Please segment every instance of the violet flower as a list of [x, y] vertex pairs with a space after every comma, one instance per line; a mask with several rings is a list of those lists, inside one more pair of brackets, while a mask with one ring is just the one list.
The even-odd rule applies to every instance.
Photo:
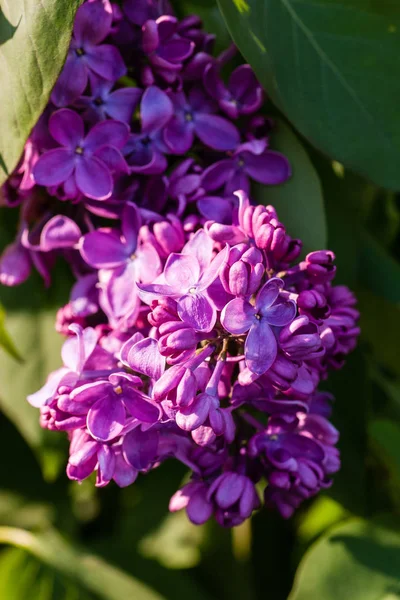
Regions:
[[36, 163], [33, 172], [33, 176], [38, 184], [46, 186], [56, 186], [72, 181], [79, 192], [88, 197], [98, 200], [103, 200], [111, 196], [113, 185], [113, 180], [110, 170], [110, 162], [124, 169], [124, 161], [120, 151], [128, 140], [129, 130], [126, 124], [110, 120], [99, 123], [93, 127], [85, 137], [83, 120], [77, 113], [69, 109], [61, 109], [50, 116], [49, 129], [51, 134], [61, 147], [45, 152]]
[[126, 410], [133, 417], [142, 423], [156, 423], [160, 416], [160, 408], [136, 388], [141, 382], [140, 378], [121, 373], [111, 374], [107, 380], [85, 384], [76, 388], [70, 395], [71, 402], [90, 405], [87, 415], [87, 428], [92, 437], [98, 441], [107, 442], [118, 436], [122, 431], [127, 420]]
[[248, 368], [257, 375], [261, 375], [271, 367], [276, 357], [278, 348], [276, 338], [271, 326], [282, 327], [291, 322], [296, 314], [296, 304], [291, 300], [286, 300], [279, 296], [284, 284], [280, 278], [274, 278], [267, 281], [257, 294], [254, 306], [242, 298], [236, 298], [230, 301], [223, 310], [221, 316], [221, 323], [226, 330], [235, 335], [243, 334], [249, 331], [245, 344], [245, 357]]
[[186, 38], [180, 36], [177, 31], [178, 21], [174, 16], [163, 15], [156, 20], [149, 20], [144, 23], [142, 27], [142, 48], [148, 59], [151, 68], [145, 67], [142, 78], [146, 85], [152, 85], [154, 82], [154, 77], [150, 70], [164, 79], [170, 84], [174, 82], [178, 73], [182, 68], [183, 62], [190, 57], [193, 52], [195, 46], [193, 42]]
[[201, 88], [194, 87], [190, 91], [187, 97], [184, 92], [171, 93], [170, 97], [174, 107], [174, 116], [165, 128], [164, 137], [165, 142], [172, 152], [176, 154], [185, 154], [191, 147], [196, 136], [207, 146], [220, 151], [234, 150], [240, 141], [240, 134], [236, 127], [225, 118], [215, 115], [216, 109], [215, 105], [204, 93]]
[[110, 32], [112, 21], [112, 11], [108, 9], [107, 5], [100, 0], [84, 3], [78, 10], [76, 14], [72, 39], [66, 62], [54, 88], [51, 97], [52, 102], [58, 107], [63, 107], [74, 102], [84, 91], [87, 85], [89, 73], [93, 73], [109, 81], [115, 81], [125, 74], [126, 68], [118, 49], [113, 45], [101, 44]]
[[226, 259], [228, 250], [227, 246], [212, 261], [209, 251], [209, 239], [201, 229], [180, 254], [171, 254], [165, 264], [163, 275], [166, 284], [138, 285], [140, 295], [144, 301], [155, 299], [163, 296], [176, 298], [178, 306], [178, 313], [180, 318], [195, 330], [206, 332], [211, 331], [215, 324], [217, 315], [215, 307], [206, 294], [207, 289], [219, 275], [220, 268]]
[[236, 119], [241, 115], [246, 115], [254, 113], [261, 107], [263, 99], [263, 91], [255, 76], [253, 71], [249, 65], [241, 65], [234, 70], [230, 76], [229, 81], [227, 86], [225, 86], [219, 75], [218, 68], [215, 63], [210, 63], [206, 68], [203, 77], [203, 81], [206, 89], [210, 96], [216, 100], [220, 108], [232, 119]]
[[125, 148], [124, 154], [132, 172], [150, 175], [163, 173], [167, 167], [167, 161], [163, 153], [168, 153], [168, 149], [163, 141], [162, 134], [164, 128], [171, 118], [173, 114], [173, 106], [167, 94], [154, 85], [147, 88], [142, 97], [140, 106], [141, 128], [141, 133], [131, 135]]
[[137, 107], [143, 92], [139, 87], [132, 87], [120, 88], [113, 91], [114, 83], [101, 78], [92, 76], [90, 79], [91, 83], [91, 95], [87, 96], [83, 95], [75, 102], [74, 106], [79, 109], [85, 109], [82, 115], [89, 123], [94, 123], [104, 120], [108, 118], [127, 123], [129, 125], [133, 114]]
[[243, 190], [244, 194], [249, 194], [250, 188], [249, 180], [252, 179], [265, 185], [275, 185], [283, 183], [291, 176], [290, 164], [284, 154], [268, 149], [266, 140], [253, 140], [231, 148], [216, 148], [220, 149], [235, 149], [232, 157], [220, 161], [213, 164], [204, 171], [202, 179], [202, 185], [206, 191], [212, 191], [223, 187], [225, 196], [229, 196], [238, 190]]
[[40, 407], [50, 402], [55, 396], [59, 388], [63, 386], [71, 389], [77, 384], [84, 370], [85, 364], [92, 354], [96, 347], [98, 336], [93, 328], [87, 328], [83, 330], [79, 325], [70, 325], [70, 329], [75, 335], [69, 338], [64, 342], [61, 353], [64, 365], [63, 367], [53, 372], [49, 377], [45, 385], [37, 392], [28, 396], [28, 401], [33, 407]]

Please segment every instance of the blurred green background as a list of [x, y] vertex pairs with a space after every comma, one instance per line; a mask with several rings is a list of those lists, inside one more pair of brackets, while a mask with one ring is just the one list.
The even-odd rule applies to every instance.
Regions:
[[[40, 430], [37, 411], [27, 404], [24, 397], [42, 385], [49, 371], [59, 366], [60, 337], [53, 331], [56, 309], [67, 301], [71, 282], [63, 264], [58, 265], [51, 290], [46, 290], [36, 275], [17, 289], [1, 288], [0, 338], [14, 356], [0, 349], [0, 598], [6, 600], [82, 600], [91, 599], [180, 600], [244, 600], [394, 600], [400, 597], [400, 200], [399, 107], [400, 8], [390, 0], [295, 2], [288, 0], [221, 0], [220, 5], [236, 42], [271, 94], [264, 111], [277, 120], [271, 146], [287, 154], [293, 167], [293, 179], [278, 188], [257, 187], [255, 197], [260, 203], [273, 204], [293, 235], [304, 238], [307, 250], [328, 247], [336, 253], [338, 269], [337, 282], [349, 285], [358, 294], [362, 333], [359, 345], [341, 372], [333, 373], [324, 387], [336, 395], [332, 420], [341, 432], [342, 467], [331, 488], [303, 505], [290, 522], [264, 510], [240, 527], [226, 531], [212, 523], [199, 527], [190, 524], [184, 513], [168, 514], [168, 501], [185, 477], [185, 468], [171, 461], [122, 491], [113, 484], [99, 491], [90, 479], [79, 485], [66, 479], [67, 440], [61, 435]], [[173, 4], [180, 15], [196, 12], [204, 19], [206, 28], [216, 34], [219, 51], [230, 43], [230, 36], [215, 0], [179, 0]], [[16, 223], [14, 212], [0, 208], [0, 247], [12, 241]], [[289, 79], [296, 57], [305, 61], [297, 64], [296, 78]], [[325, 78], [312, 77], [325, 68]]]

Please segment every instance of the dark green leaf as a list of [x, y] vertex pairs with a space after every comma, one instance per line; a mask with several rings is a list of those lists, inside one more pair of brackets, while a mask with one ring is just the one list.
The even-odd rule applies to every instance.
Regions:
[[392, 0], [270, 0], [218, 0], [221, 9], [233, 38], [247, 61], [252, 65], [259, 79], [274, 101], [299, 131], [315, 146], [330, 156], [381, 185], [396, 189], [400, 189], [400, 122], [398, 115], [400, 52], [400, 5]]
[[400, 597], [400, 535], [393, 531], [393, 523], [384, 526], [362, 520], [354, 519], [336, 527], [311, 547], [304, 557], [298, 569], [293, 589], [288, 600], [309, 600], [313, 598], [320, 600], [336, 600], [340, 599], [363, 600], [394, 600]]
[[400, 374], [399, 351], [400, 327], [400, 309], [383, 299], [370, 292], [363, 290], [358, 290], [357, 295], [359, 303], [359, 309], [361, 313], [361, 322], [362, 340], [367, 342], [372, 356], [376, 363], [384, 368], [392, 374], [397, 376]]
[[275, 206], [280, 219], [285, 225], [292, 236], [303, 240], [306, 252], [327, 247], [327, 231], [325, 217], [324, 203], [320, 181], [317, 173], [304, 147], [291, 128], [281, 119], [277, 119], [275, 128], [271, 137], [271, 147], [283, 153], [289, 159], [292, 169], [292, 178], [283, 185], [275, 186], [266, 186], [259, 184], [254, 185], [254, 196], [257, 201], [265, 205], [271, 204]]
[[3, 552], [0, 557], [0, 597], [9, 600], [25, 600], [29, 598], [36, 600], [93, 600], [97, 598], [70, 581], [60, 576], [23, 550], [12, 548]]
[[369, 424], [369, 433], [372, 438], [383, 450], [387, 459], [391, 464], [397, 475], [398, 483], [400, 482], [400, 427], [396, 422], [390, 421], [387, 419], [376, 419]]
[[0, 21], [0, 118], [1, 126], [0, 151], [0, 185], [15, 167], [21, 155], [25, 141], [46, 105], [51, 91], [65, 59], [70, 39], [75, 12], [82, 0], [41, 0], [40, 2], [20, 0], [1, 0]]
[[22, 362], [22, 358], [14, 344], [14, 343], [6, 328], [6, 314], [3, 308], [0, 303], [0, 346], [12, 357], [17, 361]]
[[387, 300], [394, 303], [400, 303], [400, 264], [377, 242], [376, 242], [372, 236], [365, 234], [362, 239], [362, 245], [359, 269], [359, 280], [361, 284], [378, 295], [382, 296]]
[[56, 574], [85, 590], [105, 600], [117, 600], [135, 598], [142, 600], [163, 600], [161, 596], [137, 580], [97, 557], [86, 553], [67, 543], [56, 531], [50, 530], [36, 535], [22, 529], [7, 527], [0, 527], [0, 543], [15, 546], [27, 551]]

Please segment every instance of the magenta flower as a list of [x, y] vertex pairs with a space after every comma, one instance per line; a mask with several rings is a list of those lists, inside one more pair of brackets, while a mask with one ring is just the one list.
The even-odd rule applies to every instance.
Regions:
[[136, 388], [141, 384], [141, 379], [122, 373], [115, 373], [110, 375], [107, 381], [97, 381], [83, 385], [75, 389], [70, 395], [71, 400], [82, 405], [90, 405], [87, 415], [87, 428], [92, 437], [98, 441], [107, 442], [118, 436], [122, 432], [127, 419], [126, 410], [133, 417], [144, 423], [155, 423], [160, 417], [160, 408]]
[[48, 186], [57, 186], [67, 182], [72, 179], [74, 185], [83, 195], [96, 200], [104, 200], [111, 195], [113, 187], [113, 180], [110, 170], [110, 164], [124, 166], [124, 160], [120, 152], [128, 138], [129, 130], [126, 124], [110, 120], [99, 123], [93, 127], [85, 137], [83, 120], [77, 113], [69, 109], [60, 109], [51, 116], [49, 123], [49, 129], [52, 136], [61, 147], [45, 152], [39, 159], [34, 167], [33, 174], [36, 182], [41, 185]]
[[254, 306], [242, 298], [236, 298], [230, 301], [223, 310], [221, 316], [221, 322], [225, 329], [236, 336], [248, 332], [245, 344], [245, 357], [248, 368], [257, 375], [261, 375], [271, 367], [277, 355], [277, 342], [271, 326], [282, 327], [291, 322], [296, 314], [296, 305], [293, 301], [280, 298], [280, 293], [284, 284], [280, 278], [272, 278], [258, 292]]
[[225, 118], [215, 115], [216, 105], [206, 96], [201, 88], [192, 88], [187, 97], [184, 92], [171, 93], [170, 97], [174, 106], [174, 116], [165, 128], [164, 137], [165, 142], [172, 152], [179, 154], [184, 154], [190, 149], [196, 136], [207, 146], [220, 151], [234, 150], [240, 141], [240, 134], [236, 127]]
[[255, 76], [253, 71], [249, 65], [241, 65], [232, 72], [227, 86], [225, 86], [219, 75], [218, 68], [215, 63], [211, 63], [206, 67], [203, 78], [205, 87], [209, 94], [217, 101], [220, 108], [232, 119], [236, 119], [241, 115], [247, 115], [256, 111], [261, 107], [263, 99], [263, 91]]
[[166, 262], [163, 275], [166, 285], [162, 284], [138, 285], [142, 297], [145, 301], [162, 297], [173, 297], [177, 299], [179, 317], [186, 323], [198, 331], [208, 332], [214, 327], [217, 315], [215, 307], [206, 294], [207, 288], [217, 279], [221, 267], [226, 259], [228, 251], [227, 247], [223, 250], [211, 261], [211, 257], [209, 239], [201, 229], [183, 250], [181, 254], [171, 254]]
[[265, 185], [275, 185], [283, 183], [290, 177], [291, 173], [290, 165], [286, 157], [280, 153], [268, 149], [266, 140], [254, 140], [237, 146], [231, 158], [224, 159], [213, 164], [204, 171], [202, 179], [202, 185], [206, 191], [212, 191], [223, 187], [225, 195], [229, 196], [238, 190], [243, 190], [246, 195], [250, 192], [250, 178]]
[[93, 73], [109, 81], [115, 81], [125, 74], [126, 68], [118, 49], [114, 45], [100, 44], [110, 32], [112, 23], [112, 11], [108, 9], [107, 5], [99, 0], [83, 4], [77, 11], [70, 48], [66, 62], [51, 95], [52, 102], [58, 107], [63, 107], [74, 102], [84, 91], [87, 85], [89, 74]]

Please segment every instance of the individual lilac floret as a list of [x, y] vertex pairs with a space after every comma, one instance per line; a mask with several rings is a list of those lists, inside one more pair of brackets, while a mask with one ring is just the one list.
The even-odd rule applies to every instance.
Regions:
[[113, 45], [101, 44], [110, 32], [112, 21], [112, 12], [110, 6], [100, 0], [84, 3], [77, 11], [74, 25], [72, 41], [65, 65], [52, 92], [51, 100], [58, 107], [63, 107], [74, 102], [84, 91], [87, 85], [89, 73], [93, 73], [109, 81], [115, 81], [125, 74], [126, 68], [118, 49]]
[[136, 288], [136, 284], [140, 281], [146, 283], [154, 280], [161, 270], [161, 262], [156, 250], [150, 243], [139, 243], [138, 236], [141, 223], [141, 217], [137, 208], [133, 203], [127, 202], [123, 211], [121, 222], [122, 231], [111, 229], [100, 229], [90, 232], [83, 237], [80, 244], [80, 252], [86, 263], [94, 268], [99, 269], [100, 295], [99, 301], [102, 308], [109, 318], [113, 326], [126, 328], [133, 325], [138, 316], [140, 303]]
[[110, 164], [124, 170], [125, 162], [120, 152], [128, 138], [129, 130], [126, 124], [116, 121], [110, 120], [99, 123], [93, 127], [85, 137], [84, 123], [80, 115], [69, 109], [61, 109], [50, 116], [49, 127], [51, 135], [61, 147], [45, 152], [39, 159], [35, 165], [33, 173], [36, 182], [41, 185], [48, 186], [68, 185], [85, 196], [98, 200], [103, 200], [111, 196], [113, 185], [113, 179], [110, 168]]
[[261, 107], [263, 99], [263, 91], [255, 76], [253, 71], [249, 65], [241, 65], [232, 72], [227, 86], [225, 86], [219, 75], [218, 67], [215, 63], [211, 63], [206, 67], [203, 78], [204, 84], [209, 94], [217, 101], [220, 108], [232, 119], [236, 119], [241, 115], [246, 115], [254, 113]]
[[240, 141], [240, 134], [236, 127], [228, 120], [215, 114], [216, 108], [213, 102], [206, 96], [201, 88], [192, 88], [187, 96], [181, 91], [170, 95], [174, 108], [174, 116], [168, 124], [164, 132], [164, 139], [171, 152], [178, 154], [184, 154], [192, 147], [195, 135], [207, 146], [215, 150], [223, 151], [234, 150]]
[[137, 389], [141, 384], [140, 378], [123, 373], [114, 373], [106, 380], [85, 384], [75, 389], [70, 395], [70, 399], [73, 403], [81, 405], [82, 409], [89, 407], [87, 414], [87, 427], [90, 434], [97, 441], [106, 442], [112, 440], [121, 433], [127, 420], [126, 411], [139, 422], [152, 424], [158, 421], [160, 414], [160, 408]]
[[248, 195], [250, 191], [250, 179], [254, 180], [265, 185], [276, 185], [284, 183], [291, 175], [290, 165], [286, 157], [277, 151], [269, 150], [266, 140], [254, 140], [228, 148], [216, 148], [220, 149], [234, 149], [232, 156], [214, 163], [204, 171], [202, 181], [203, 188], [208, 191], [214, 191], [222, 187], [225, 195], [230, 195], [238, 190], [242, 190]]
[[216, 308], [207, 295], [207, 290], [219, 275], [220, 268], [226, 259], [228, 247], [218, 253], [216, 257], [212, 259], [212, 242], [201, 229], [185, 247], [181, 254], [171, 254], [166, 262], [163, 275], [165, 283], [145, 285], [139, 285], [140, 294], [144, 301], [165, 297], [171, 297], [176, 298], [178, 306], [178, 315], [184, 322], [197, 331], [207, 332], [212, 330], [215, 324], [217, 316]]
[[173, 114], [173, 106], [167, 94], [156, 86], [152, 86], [147, 88], [142, 97], [140, 107], [141, 129], [141, 133], [131, 135], [128, 142], [125, 147], [124, 154], [132, 172], [150, 175], [163, 173], [167, 167], [167, 161], [164, 155], [169, 151], [163, 140], [162, 134], [166, 125], [170, 120]]
[[73, 432], [70, 447], [70, 454], [67, 469], [67, 476], [71, 479], [81, 482], [85, 479], [90, 476], [93, 471], [97, 470], [96, 487], [103, 487], [108, 484], [113, 479], [119, 487], [125, 487], [131, 485], [136, 480], [138, 473], [125, 459], [122, 453], [121, 446], [117, 444], [110, 445], [95, 441], [83, 430], [79, 429]]
[[245, 357], [248, 368], [257, 375], [261, 375], [271, 367], [277, 355], [278, 348], [276, 338], [271, 326], [282, 327], [291, 322], [296, 314], [296, 305], [292, 300], [288, 300], [280, 295], [284, 285], [283, 281], [277, 277], [267, 281], [258, 293], [254, 305], [242, 298], [237, 298], [229, 302], [223, 310], [221, 316], [221, 323], [226, 330], [235, 335], [240, 335], [249, 331], [245, 344]]
[[97, 345], [98, 335], [94, 329], [89, 327], [83, 330], [80, 326], [74, 324], [70, 326], [70, 331], [75, 334], [64, 342], [61, 353], [64, 365], [63, 367], [55, 371], [50, 375], [46, 384], [37, 392], [28, 396], [28, 401], [32, 406], [39, 407], [49, 403], [55, 396], [59, 388], [63, 386], [68, 389], [72, 389], [76, 385], [84, 371], [85, 365], [94, 351]]
[[154, 75], [159, 75], [170, 84], [174, 82], [178, 73], [182, 68], [184, 61], [190, 57], [193, 52], [195, 46], [193, 42], [186, 38], [180, 36], [177, 31], [178, 20], [172, 16], [164, 15], [155, 20], [149, 20], [142, 25], [142, 47], [143, 51], [147, 56], [150, 66], [143, 68], [142, 77], [143, 83], [147, 86], [155, 83]]
[[114, 83], [101, 78], [92, 76], [90, 79], [91, 96], [82, 96], [75, 102], [74, 106], [79, 109], [85, 109], [82, 115], [89, 123], [95, 123], [109, 118], [130, 124], [132, 116], [138, 105], [143, 92], [140, 88], [134, 87], [120, 88], [113, 91]]

